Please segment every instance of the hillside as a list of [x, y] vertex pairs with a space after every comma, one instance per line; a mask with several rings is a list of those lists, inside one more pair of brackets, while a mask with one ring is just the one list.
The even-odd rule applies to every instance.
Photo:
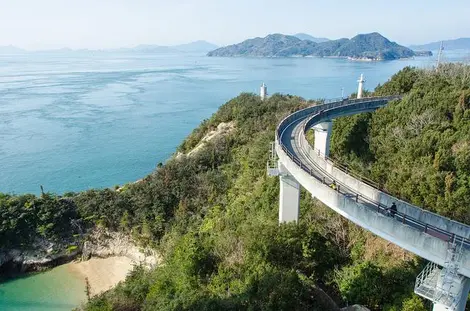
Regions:
[[280, 34], [269, 35], [264, 38], [258, 38], [246, 40], [241, 43], [217, 49], [208, 53], [208, 56], [229, 57], [241, 56], [258, 57], [281, 57], [302, 56], [331, 57], [339, 57], [357, 59], [388, 60], [413, 57], [416, 54], [411, 50], [394, 42], [392, 42], [378, 33], [372, 33], [368, 34], [361, 34], [349, 39], [344, 39], [333, 40], [317, 43], [306, 40], [302, 40], [294, 36], [288, 36]]
[[469, 183], [470, 157], [470, 66], [447, 64], [439, 67], [439, 73], [410, 68], [404, 70], [394, 77], [392, 81], [376, 88], [376, 94], [381, 95], [401, 93], [407, 94], [402, 101], [390, 105], [371, 114], [363, 114], [336, 120], [332, 141], [332, 155], [368, 177], [381, 184], [385, 190], [414, 204], [470, 225], [468, 209], [470, 202], [470, 187]]
[[316, 43], [327, 42], [325, 41], [330, 41], [330, 39], [321, 37], [314, 37], [308, 34], [302, 33], [298, 33], [294, 35], [292, 35], [302, 40], [306, 40], [311, 41]]
[[[470, 38], [458, 38], [460, 39], [449, 40], [445, 40], [443, 41], [443, 45], [445, 50], [452, 50], [459, 49], [470, 50]], [[426, 44], [418, 45], [414, 45], [410, 46], [411, 49], [418, 50], [439, 50], [441, 43], [441, 41], [436, 41], [438, 42], [434, 42]]]
[[[275, 95], [262, 103], [255, 95], [244, 94], [223, 105], [216, 114], [207, 120], [184, 141], [178, 151], [187, 154], [221, 123], [233, 122], [235, 130], [218, 143], [206, 146], [202, 154], [217, 154], [225, 149], [228, 156], [222, 161], [199, 172], [205, 176], [199, 184], [204, 190], [188, 201], [175, 202], [175, 216], [160, 243], [166, 254], [166, 264], [149, 273], [138, 271], [116, 289], [94, 300], [88, 307], [122, 307], [123, 301], [146, 310], [249, 310], [337, 310], [347, 302], [364, 304], [372, 310], [425, 311], [424, 302], [412, 294], [414, 279], [423, 266], [413, 256], [357, 227], [302, 192], [300, 224], [296, 225], [277, 225], [279, 183], [277, 178], [266, 178], [265, 166], [269, 145], [275, 125], [287, 113], [303, 106], [301, 98]], [[405, 94], [404, 100], [373, 113], [338, 119], [334, 126], [332, 152], [354, 169], [366, 172], [372, 166], [370, 177], [389, 175], [385, 182], [386, 188], [420, 205], [468, 223], [466, 209], [470, 195], [464, 163], [469, 163], [465, 142], [470, 124], [466, 111], [470, 103], [469, 86], [470, 68], [447, 64], [437, 72], [406, 68], [376, 90], [376, 94]], [[442, 183], [450, 186], [437, 196]], [[431, 204], [433, 200], [445, 208], [437, 209]], [[446, 121], [452, 114], [459, 123]], [[179, 166], [192, 159], [181, 157]], [[211, 195], [202, 200], [197, 198], [207, 192]], [[455, 153], [456, 159], [450, 160], [451, 153]], [[179, 179], [185, 186], [190, 181]], [[140, 294], [135, 298], [137, 287]]]
[[280, 34], [272, 34], [262, 38], [249, 39], [241, 43], [217, 49], [208, 53], [208, 56], [247, 56], [270, 57], [281, 57], [298, 55], [305, 56], [311, 54], [316, 43], [309, 41], [304, 41], [292, 36], [288, 36]]
[[[298, 97], [274, 95], [264, 102], [254, 95], [243, 94], [224, 105], [189, 136], [178, 149], [183, 154], [188, 154], [203, 140], [221, 124], [234, 124], [234, 129], [217, 141], [212, 141], [192, 156], [179, 155], [160, 168], [141, 185], [134, 185], [124, 192], [135, 202], [143, 200], [149, 209], [145, 212], [152, 239], [165, 257], [164, 265], [148, 272], [139, 268], [121, 285], [114, 290], [93, 300], [87, 310], [114, 310], [119, 309], [146, 310], [337, 310], [348, 301], [367, 305], [376, 310], [395, 304], [400, 307], [404, 300], [414, 299], [411, 294], [414, 277], [419, 268], [414, 259], [397, 247], [391, 246], [343, 219], [302, 192], [301, 214], [302, 218], [300, 224], [277, 225], [279, 184], [277, 178], [266, 177], [266, 161], [276, 125], [288, 113], [311, 104]], [[162, 183], [177, 188], [166, 195], [174, 198], [170, 205], [161, 203], [159, 187]], [[375, 288], [375, 291], [356, 292], [355, 286]], [[136, 206], [133, 213], [141, 213], [141, 208]], [[167, 212], [154, 216], [160, 209]], [[159, 190], [160, 196], [150, 194]], [[391, 283], [382, 283], [384, 277]]]
[[389, 40], [378, 33], [372, 33], [368, 34], [360, 34], [354, 37], [340, 46], [334, 53], [337, 56], [358, 58], [381, 59], [387, 60], [391, 59], [408, 58], [415, 55], [413, 51], [407, 48]]

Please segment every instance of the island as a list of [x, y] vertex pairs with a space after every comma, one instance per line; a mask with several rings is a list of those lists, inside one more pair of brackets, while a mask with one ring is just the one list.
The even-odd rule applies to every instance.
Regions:
[[470, 38], [457, 38], [459, 39], [448, 40], [438, 41], [420, 45], [411, 45], [410, 48], [416, 50], [431, 50], [436, 51], [440, 49], [441, 43], [445, 50], [470, 50]]
[[255, 38], [246, 40], [240, 43], [216, 49], [206, 54], [211, 57], [306, 57], [310, 56], [315, 57], [329, 57], [348, 58], [354, 60], [391, 60], [410, 57], [427, 55], [431, 52], [424, 52], [417, 53], [414, 51], [389, 40], [377, 32], [366, 34], [360, 34], [350, 39], [345, 38], [320, 42], [315, 42], [308, 40], [302, 40], [295, 36], [279, 34], [271, 34], [263, 38]]

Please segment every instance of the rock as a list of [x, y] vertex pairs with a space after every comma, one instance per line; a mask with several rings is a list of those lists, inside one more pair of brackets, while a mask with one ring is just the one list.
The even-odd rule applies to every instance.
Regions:
[[[195, 154], [202, 150], [207, 143], [210, 142], [227, 135], [231, 133], [235, 128], [235, 123], [232, 121], [227, 123], [223, 122], [219, 123], [216, 129], [209, 132], [201, 139], [197, 146], [195, 146], [192, 150], [188, 152], [187, 156], [190, 156]], [[180, 155], [177, 155], [177, 158], [181, 157], [181, 153]]]
[[53, 243], [50, 241], [38, 239], [30, 248], [25, 250], [11, 249], [0, 249], [0, 274], [11, 274], [41, 271], [75, 260], [80, 254], [81, 260], [87, 260], [93, 257], [99, 257], [104, 258], [112, 256], [126, 256], [137, 264], [142, 264], [148, 266], [154, 266], [160, 262], [160, 258], [154, 250], [150, 249], [140, 249], [126, 234], [115, 232], [110, 232], [104, 229], [93, 229], [86, 238], [87, 240], [71, 252], [68, 246], [77, 244], [73, 241], [65, 241], [61, 244]]
[[156, 252], [151, 249], [140, 249], [135, 244], [128, 236], [122, 233], [108, 231], [103, 229], [99, 229], [94, 231], [88, 238], [88, 241], [84, 243], [82, 254], [82, 258], [99, 257], [104, 258], [112, 256], [126, 256], [136, 263], [148, 266], [153, 266], [159, 263], [160, 259]]

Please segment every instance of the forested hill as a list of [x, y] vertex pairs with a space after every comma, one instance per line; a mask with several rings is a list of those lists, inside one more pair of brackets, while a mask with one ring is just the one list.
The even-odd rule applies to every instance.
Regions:
[[355, 59], [364, 59], [387, 60], [412, 57], [416, 55], [412, 50], [389, 40], [378, 33], [374, 32], [369, 34], [360, 34], [350, 39], [345, 39], [331, 40], [323, 42], [315, 42], [308, 40], [302, 40], [294, 36], [290, 36], [279, 34], [275, 34], [269, 35], [264, 38], [258, 38], [250, 39], [234, 45], [220, 48], [208, 53], [208, 56], [221, 56], [225, 57], [242, 56], [269, 57], [309, 56], [326, 57], [349, 57]]
[[[278, 225], [279, 178], [266, 177], [266, 165], [270, 145], [278, 122], [289, 113], [313, 103], [294, 96], [274, 95], [263, 102], [254, 94], [242, 94], [225, 104], [209, 119], [204, 121], [177, 149], [181, 154], [171, 159], [140, 182], [127, 185], [117, 190], [107, 189], [67, 194], [65, 199], [47, 193], [40, 197], [28, 196], [0, 195], [0, 246], [5, 247], [27, 247], [38, 239], [61, 240], [73, 239], [81, 234], [76, 225], [81, 224], [81, 229], [99, 226], [127, 233], [141, 244], [155, 247], [163, 257], [163, 264], [151, 270], [138, 267], [116, 288], [94, 299], [82, 308], [89, 310], [335, 310], [350, 304], [362, 304], [373, 310], [424, 311], [426, 303], [412, 293], [414, 281], [424, 263], [403, 250], [359, 228], [332, 211], [303, 191], [301, 195], [301, 216], [299, 224]], [[381, 182], [388, 190], [425, 207], [468, 223], [470, 142], [470, 66], [447, 65], [439, 67], [439, 72], [406, 68], [376, 90], [375, 95], [404, 94], [404, 100], [373, 113], [335, 120], [332, 144], [332, 153], [351, 167]], [[230, 129], [199, 147], [206, 134], [214, 132], [222, 123]]]
[[417, 205], [470, 225], [470, 216], [468, 208], [470, 204], [470, 66], [454, 64], [447, 64], [440, 67], [438, 72], [406, 68], [393, 77], [391, 81], [376, 89], [376, 95], [406, 94], [403, 100], [392, 104], [373, 113], [358, 115], [340, 119], [335, 123], [332, 139], [332, 155], [381, 184], [388, 191]]
[[[220, 141], [209, 145], [197, 156], [207, 160], [193, 173], [180, 175], [184, 167], [201, 160], [185, 156], [170, 161], [151, 177], [154, 183], [162, 178], [181, 186], [171, 194], [179, 194], [167, 208], [169, 217], [163, 223], [164, 230], [158, 243], [165, 255], [165, 264], [149, 272], [139, 268], [114, 290], [94, 300], [87, 306], [88, 310], [323, 310], [338, 310], [338, 306], [357, 303], [375, 310], [425, 311], [426, 303], [412, 293], [414, 281], [424, 263], [395, 246], [355, 226], [302, 192], [300, 223], [279, 226], [277, 222], [279, 185], [277, 178], [266, 177], [266, 161], [276, 125], [287, 114], [307, 104], [300, 98], [276, 95], [263, 102], [253, 95], [243, 94], [222, 106], [214, 116], [207, 120], [187, 138], [178, 150], [186, 153], [197, 145], [201, 138], [222, 122], [235, 122], [235, 130]], [[470, 66], [445, 65], [438, 72], [406, 68], [376, 90], [374, 95], [405, 94], [404, 99], [374, 113], [339, 119], [335, 122], [332, 145], [333, 153], [351, 166], [382, 182], [387, 189], [426, 207], [468, 223], [470, 145], [469, 141], [470, 113]]]
[[330, 39], [322, 37], [314, 37], [310, 35], [303, 33], [298, 33], [294, 35], [292, 35], [302, 40], [306, 40], [311, 41], [316, 43], [327, 42], [325, 41], [330, 41]]

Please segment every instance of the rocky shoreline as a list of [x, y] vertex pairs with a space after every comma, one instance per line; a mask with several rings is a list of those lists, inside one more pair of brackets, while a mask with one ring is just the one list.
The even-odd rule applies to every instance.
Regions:
[[43, 240], [39, 240], [29, 249], [24, 250], [14, 249], [0, 249], [0, 276], [9, 276], [33, 272], [39, 272], [76, 260], [87, 260], [93, 257], [104, 258], [115, 256], [123, 256], [127, 257], [137, 264], [142, 264], [148, 266], [153, 266], [159, 263], [160, 259], [155, 250], [139, 248], [128, 236], [121, 233], [108, 231], [104, 229], [93, 229], [83, 240], [79, 245], [71, 247], [66, 243], [59, 244]]

